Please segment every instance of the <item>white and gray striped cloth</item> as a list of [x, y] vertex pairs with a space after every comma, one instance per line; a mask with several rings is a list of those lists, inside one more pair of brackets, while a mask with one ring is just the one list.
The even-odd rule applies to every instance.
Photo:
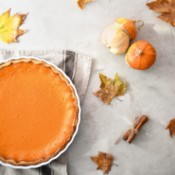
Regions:
[[[51, 62], [56, 65], [64, 71], [70, 78], [74, 84], [77, 90], [78, 94], [80, 98], [80, 102], [82, 103], [87, 88], [91, 70], [92, 60], [90, 57], [70, 51], [64, 50], [34, 50], [36, 51], [28, 50], [0, 50], [0, 61], [1, 61], [12, 58], [16, 58], [25, 56], [26, 57], [34, 57], [47, 60], [47, 61]], [[67, 166], [65, 162], [64, 163], [60, 163], [59, 159], [55, 160], [48, 165], [39, 168], [26, 170], [22, 170], [9, 168], [2, 166], [0, 166], [0, 175], [67, 175]]]

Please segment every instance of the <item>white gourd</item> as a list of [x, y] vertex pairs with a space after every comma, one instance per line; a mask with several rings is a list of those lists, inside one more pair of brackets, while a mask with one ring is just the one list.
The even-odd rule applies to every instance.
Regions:
[[109, 49], [109, 51], [113, 53], [114, 54], [122, 54], [126, 52], [129, 46], [130, 39], [128, 35], [123, 29], [121, 24], [115, 22], [115, 23], [107, 27], [103, 32], [101, 38], [102, 43]]

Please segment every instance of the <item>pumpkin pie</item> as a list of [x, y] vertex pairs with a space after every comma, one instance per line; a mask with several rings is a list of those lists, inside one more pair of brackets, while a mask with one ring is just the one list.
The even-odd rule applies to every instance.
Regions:
[[41, 163], [47, 161], [55, 156], [66, 147], [73, 137], [77, 128], [79, 112], [78, 100], [74, 89], [63, 73], [53, 66], [43, 61], [35, 59], [21, 58], [22, 59], [11, 60], [4, 63], [0, 64], [0, 159], [1, 161], [15, 165], [32, 165]]

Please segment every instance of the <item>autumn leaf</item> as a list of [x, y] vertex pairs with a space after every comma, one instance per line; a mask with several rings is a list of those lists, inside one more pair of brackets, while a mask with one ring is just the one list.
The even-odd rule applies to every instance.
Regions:
[[126, 83], [124, 83], [121, 79], [118, 74], [116, 74], [114, 80], [111, 79], [102, 74], [99, 75], [101, 82], [100, 90], [97, 91], [94, 95], [98, 97], [106, 104], [110, 104], [113, 98], [117, 96], [120, 96], [125, 94], [127, 88], [126, 87]]
[[92, 161], [98, 165], [97, 170], [101, 170], [104, 172], [102, 173], [108, 174], [111, 169], [111, 168], [113, 161], [113, 156], [110, 154], [102, 152], [99, 152], [97, 156], [94, 156], [90, 157]]
[[9, 10], [5, 12], [0, 15], [0, 40], [1, 40], [5, 43], [9, 43], [16, 42], [18, 37], [21, 35], [22, 35], [26, 32], [23, 30], [19, 29], [20, 26], [24, 21], [26, 17], [26, 14], [21, 14], [17, 13], [12, 16], [10, 16], [10, 10]]
[[86, 4], [90, 2], [93, 2], [95, 0], [77, 0], [77, 3], [80, 9], [84, 9], [85, 5]]
[[156, 0], [152, 2], [146, 4], [150, 9], [156, 12], [161, 13], [158, 17], [166, 22], [170, 23], [173, 26], [175, 26], [175, 0]]
[[171, 119], [173, 120], [170, 120], [166, 128], [167, 129], [169, 129], [170, 135], [172, 138], [175, 134], [175, 119]]

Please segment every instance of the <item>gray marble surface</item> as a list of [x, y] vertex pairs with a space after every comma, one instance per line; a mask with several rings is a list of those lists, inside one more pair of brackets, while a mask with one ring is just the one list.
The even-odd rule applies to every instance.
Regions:
[[[20, 38], [20, 42], [16, 44], [7, 45], [0, 43], [0, 48], [25, 49], [52, 49], [56, 48], [73, 50], [90, 56], [94, 58], [91, 78], [88, 89], [82, 109], [82, 120], [79, 132], [74, 142], [67, 153], [68, 157], [68, 166], [69, 175], [101, 175], [101, 171], [96, 171], [96, 166], [88, 157], [95, 154], [99, 151], [105, 151], [114, 155], [118, 167], [113, 166], [110, 175], [158, 175], [174, 175], [175, 169], [174, 163], [175, 159], [175, 139], [171, 139], [165, 127], [168, 121], [175, 116], [175, 111], [174, 107], [175, 101], [175, 85], [174, 81], [175, 73], [175, 29], [169, 25], [156, 18], [157, 14], [151, 11], [145, 6], [146, 0], [97, 0], [93, 3], [89, 4], [84, 11], [78, 10], [75, 0], [52, 0], [48, 1], [38, 0], [32, 0], [28, 1], [20, 0], [1, 0], [0, 5], [0, 13], [12, 7], [12, 12], [30, 12], [23, 27], [29, 31]], [[154, 66], [148, 70], [144, 71], [138, 71], [128, 68], [124, 60], [124, 55], [120, 56], [116, 56], [109, 53], [100, 42], [100, 37], [101, 31], [117, 17], [125, 17], [144, 20], [145, 25], [139, 33], [137, 39], [145, 39], [152, 43], [157, 51], [157, 60]], [[129, 83], [129, 90], [127, 94], [119, 99], [115, 99], [110, 106], [106, 106], [91, 94], [99, 88], [99, 81], [98, 74], [101, 72], [111, 77], [117, 72]], [[142, 114], [146, 114], [150, 117], [150, 121], [143, 129], [135, 140], [130, 146], [121, 140], [116, 146], [114, 143], [132, 123], [132, 119], [136, 116]]]

